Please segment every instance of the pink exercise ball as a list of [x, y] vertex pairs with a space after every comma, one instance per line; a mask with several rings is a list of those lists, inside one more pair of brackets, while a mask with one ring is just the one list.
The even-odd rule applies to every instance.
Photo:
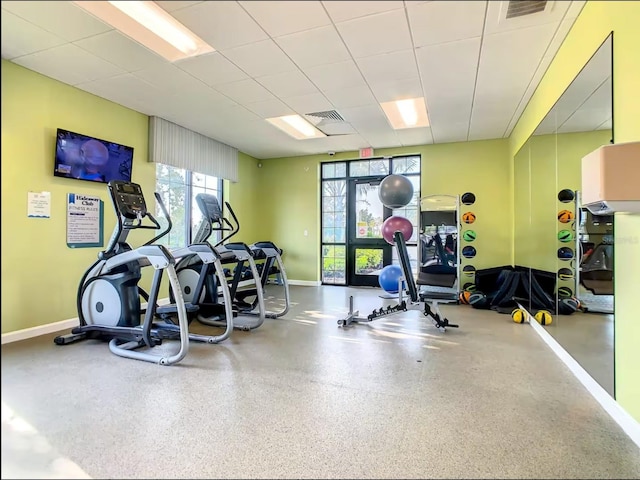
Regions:
[[413, 225], [407, 218], [400, 216], [390, 216], [383, 222], [381, 231], [383, 237], [389, 244], [394, 245], [394, 233], [398, 231], [402, 232], [405, 241], [409, 241], [413, 233]]

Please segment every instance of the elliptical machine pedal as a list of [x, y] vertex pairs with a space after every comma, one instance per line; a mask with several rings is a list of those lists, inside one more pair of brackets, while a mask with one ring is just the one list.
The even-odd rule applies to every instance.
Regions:
[[69, 344], [86, 339], [87, 337], [87, 333], [68, 333], [70, 334], [61, 335], [54, 338], [55, 344], [60, 345], [65, 345]]

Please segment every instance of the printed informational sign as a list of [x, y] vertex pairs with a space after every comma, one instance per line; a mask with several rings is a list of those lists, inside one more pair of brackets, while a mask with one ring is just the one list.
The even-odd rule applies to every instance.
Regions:
[[28, 192], [28, 207], [27, 216], [33, 218], [50, 218], [51, 200], [51, 192]]
[[67, 204], [67, 246], [71, 248], [94, 247], [103, 247], [103, 203], [100, 198], [77, 194], [69, 193]]

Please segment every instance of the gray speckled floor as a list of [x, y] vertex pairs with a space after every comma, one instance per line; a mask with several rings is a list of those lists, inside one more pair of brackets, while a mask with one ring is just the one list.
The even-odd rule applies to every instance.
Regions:
[[[383, 304], [378, 289], [353, 290], [329, 287], [291, 287], [295, 305], [285, 319], [269, 320], [254, 332], [235, 332], [231, 339], [219, 345], [192, 344], [188, 357], [177, 366], [165, 367], [112, 356], [105, 343], [87, 342], [61, 347], [52, 344], [53, 335], [2, 346], [2, 402], [12, 414], [3, 414], [2, 478], [61, 478], [66, 470], [66, 478], [355, 478], [639, 478], [640, 452], [529, 326], [514, 324], [508, 316], [464, 306], [442, 305], [442, 311], [462, 328], [439, 332], [415, 310], [342, 330], [335, 320], [347, 311], [349, 293], [356, 293], [355, 307], [365, 313]], [[18, 428], [26, 421], [32, 428]]]

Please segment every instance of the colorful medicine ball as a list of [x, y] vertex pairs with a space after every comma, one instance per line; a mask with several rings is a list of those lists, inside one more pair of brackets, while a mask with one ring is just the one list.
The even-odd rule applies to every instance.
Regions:
[[462, 216], [462, 221], [465, 223], [470, 224], [474, 223], [476, 219], [476, 215], [474, 213], [470, 212], [464, 212]]
[[574, 271], [572, 269], [568, 268], [562, 268], [558, 270], [557, 274], [559, 279], [564, 281], [573, 280], [575, 277]]
[[477, 288], [475, 284], [470, 282], [468, 282], [463, 285], [463, 290], [470, 292], [472, 292], [476, 291]]
[[567, 311], [567, 313], [571, 312], [572, 313], [577, 311], [580, 307], [580, 303], [576, 298], [572, 297], [568, 298], [564, 298], [560, 300], [564, 307], [563, 310]]
[[475, 308], [484, 308], [488, 306], [488, 301], [487, 297], [484, 293], [480, 292], [476, 292], [471, 294], [469, 298], [469, 304]]
[[573, 232], [569, 230], [564, 229], [559, 231], [557, 235], [560, 242], [567, 243], [573, 240], [574, 238]]
[[520, 324], [525, 322], [527, 317], [526, 318], [526, 314], [522, 309], [518, 308], [512, 311], [511, 316], [514, 322]]
[[465, 246], [462, 250], [462, 255], [466, 258], [474, 258], [477, 252], [474, 246]]
[[475, 240], [476, 238], [476, 232], [473, 230], [466, 230], [463, 234], [463, 239], [468, 242], [471, 242]]
[[461, 197], [461, 202], [465, 205], [471, 205], [476, 202], [476, 198], [474, 194], [470, 192], [465, 192]]
[[469, 291], [464, 291], [460, 293], [459, 298], [461, 304], [469, 305], [469, 299], [471, 295], [471, 292]]
[[467, 265], [463, 267], [463, 274], [467, 276], [472, 276], [474, 275], [476, 270], [474, 266], [470, 265]]
[[539, 310], [535, 315], [536, 322], [537, 321], [542, 325], [548, 325], [552, 323], [552, 317], [551, 313], [545, 310]]
[[570, 189], [562, 189], [558, 194], [558, 200], [563, 203], [568, 203], [574, 200], [575, 196], [574, 192]]
[[567, 223], [571, 222], [574, 218], [574, 213], [568, 210], [565, 209], [558, 212], [557, 219], [562, 223]]
[[557, 291], [559, 297], [564, 298], [569, 298], [573, 296], [573, 292], [571, 288], [567, 287], [559, 287]]
[[574, 253], [572, 249], [568, 247], [562, 247], [558, 249], [557, 253], [558, 259], [563, 260], [570, 260], [574, 257]]

